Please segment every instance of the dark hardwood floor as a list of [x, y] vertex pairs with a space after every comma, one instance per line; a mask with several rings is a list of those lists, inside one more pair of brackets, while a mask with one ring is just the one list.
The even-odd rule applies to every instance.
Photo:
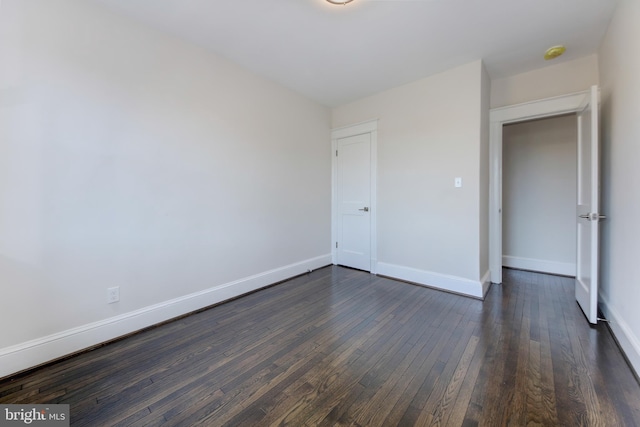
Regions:
[[491, 288], [485, 302], [399, 282], [340, 267], [327, 267], [278, 285], [0, 383], [0, 403], [69, 403], [73, 426], [147, 426], [160, 425], [257, 426], [280, 425], [305, 426], [410, 426], [414, 425], [483, 426], [579, 426], [640, 426], [640, 387], [605, 325], [589, 327], [573, 298], [573, 279], [505, 269], [505, 283]]

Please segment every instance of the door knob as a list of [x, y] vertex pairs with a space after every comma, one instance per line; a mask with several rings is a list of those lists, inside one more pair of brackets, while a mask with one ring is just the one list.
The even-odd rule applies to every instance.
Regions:
[[369, 207], [365, 207], [357, 210], [367, 212], [369, 211]]
[[590, 221], [594, 221], [606, 219], [606, 215], [604, 215], [596, 213], [591, 213], [587, 214], [579, 215], [580, 218], [588, 219]]

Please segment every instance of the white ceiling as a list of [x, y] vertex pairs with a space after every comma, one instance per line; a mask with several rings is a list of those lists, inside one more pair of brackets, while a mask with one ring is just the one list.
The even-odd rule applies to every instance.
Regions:
[[552, 63], [574, 59], [596, 52], [618, 0], [355, 0], [347, 5], [331, 5], [323, 0], [94, 0], [115, 11], [177, 35], [231, 60], [258, 74], [328, 106], [336, 106], [482, 58], [492, 78], [499, 78], [550, 65], [541, 58], [548, 46], [566, 44], [567, 53]]

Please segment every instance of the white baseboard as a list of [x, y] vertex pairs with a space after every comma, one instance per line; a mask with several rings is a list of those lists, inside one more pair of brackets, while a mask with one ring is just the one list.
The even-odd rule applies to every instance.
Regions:
[[0, 378], [5, 377], [30, 368], [59, 358], [159, 323], [224, 301], [306, 272], [331, 264], [331, 255], [328, 254], [278, 268], [177, 298], [107, 319], [70, 329], [5, 348], [0, 349]]
[[491, 276], [491, 272], [492, 271], [488, 270], [487, 271], [481, 280], [482, 290], [482, 298], [484, 299], [491, 286], [491, 282], [490, 278]]
[[611, 329], [637, 376], [640, 377], [640, 339], [626, 322], [601, 294], [599, 296], [599, 307], [606, 319], [609, 319], [609, 325]]
[[545, 260], [519, 257], [504, 255], [502, 259], [503, 266], [519, 269], [569, 276], [575, 276], [576, 272], [576, 263], [567, 263]]
[[[377, 274], [415, 283], [443, 290], [477, 298], [483, 298], [489, 286], [489, 273], [485, 274], [485, 278], [482, 282], [459, 277], [447, 275], [387, 263], [377, 262]], [[485, 280], [486, 278], [486, 290], [485, 287]]]

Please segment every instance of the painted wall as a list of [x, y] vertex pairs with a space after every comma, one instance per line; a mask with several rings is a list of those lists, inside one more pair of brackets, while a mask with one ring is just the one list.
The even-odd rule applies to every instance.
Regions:
[[601, 223], [601, 249], [602, 259], [600, 281], [600, 305], [619, 341], [637, 373], [640, 374], [640, 277], [640, 264], [637, 259], [640, 252], [640, 196], [640, 171], [638, 167], [640, 156], [640, 120], [638, 120], [640, 108], [640, 2], [623, 0], [619, 4], [599, 51], [599, 61], [601, 81], [602, 169], [602, 210], [609, 218]]
[[593, 85], [598, 84], [599, 79], [597, 55], [591, 55], [586, 57], [570, 61], [549, 65], [543, 68], [500, 79], [493, 80], [491, 88], [491, 108], [506, 106], [530, 101], [564, 95], [575, 92], [587, 90]]
[[[378, 273], [461, 292], [481, 295], [480, 286], [480, 190], [482, 63], [478, 61], [333, 109], [332, 114], [334, 128], [357, 123], [378, 118]], [[463, 188], [454, 188], [454, 177], [463, 177]]]
[[489, 260], [489, 247], [490, 243], [489, 234], [490, 184], [490, 99], [492, 82], [486, 69], [483, 65], [481, 72], [481, 106], [480, 158], [479, 162], [480, 170], [479, 193], [479, 200], [480, 240], [479, 238], [480, 267], [479, 271], [480, 277], [487, 281], [487, 286], [489, 278], [484, 279], [484, 277], [490, 269]]
[[[0, 376], [265, 285], [330, 263], [330, 115], [327, 109], [198, 48], [108, 12], [89, 2], [68, 0], [3, 0], [0, 25], [0, 276], [2, 291], [0, 307]], [[120, 286], [121, 302], [107, 305], [107, 287]]]
[[576, 115], [571, 115], [526, 122], [505, 126], [503, 132], [503, 265], [512, 267], [575, 276], [576, 252], [576, 228], [577, 126]]

